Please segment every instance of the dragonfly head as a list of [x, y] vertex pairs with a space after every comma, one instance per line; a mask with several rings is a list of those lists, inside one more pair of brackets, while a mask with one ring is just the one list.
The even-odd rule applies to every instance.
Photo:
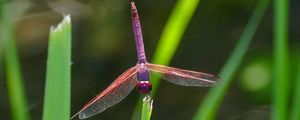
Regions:
[[147, 94], [151, 91], [152, 87], [152, 84], [148, 81], [139, 81], [136, 85], [136, 87], [141, 94]]

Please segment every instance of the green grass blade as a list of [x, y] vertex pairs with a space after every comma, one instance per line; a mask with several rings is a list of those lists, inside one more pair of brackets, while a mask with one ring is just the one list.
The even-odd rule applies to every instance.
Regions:
[[[156, 48], [152, 62], [153, 63], [161, 64], [165, 65], [169, 64], [176, 51], [188, 24], [192, 17], [200, 1], [201, 0], [179, 0], [176, 4], [174, 9], [171, 14], [168, 20], [160, 38], [157, 48]], [[139, 102], [142, 100], [139, 100], [136, 107], [132, 117], [132, 120], [139, 120], [140, 118], [140, 109], [142, 102]], [[152, 94], [154, 97], [159, 84], [159, 80], [161, 80], [157, 77], [152, 75], [151, 81], [153, 85]]]
[[150, 95], [146, 95], [143, 99], [142, 114], [141, 120], [150, 120], [151, 118], [152, 110], [152, 106], [153, 100]]
[[300, 102], [299, 104], [300, 98], [300, 60], [298, 63], [298, 67], [297, 71], [298, 69], [297, 73], [298, 72], [296, 81], [294, 89], [295, 89], [292, 104], [293, 102], [292, 107], [291, 116], [291, 120], [300, 120]]
[[274, 56], [274, 72], [273, 93], [273, 104], [272, 119], [275, 120], [287, 120], [288, 100], [289, 93], [288, 90], [288, 79], [289, 81], [288, 74], [289, 73], [288, 66], [288, 18], [289, 0], [275, 0], [274, 3]]
[[70, 99], [71, 95], [70, 91], [71, 87], [70, 85], [71, 79], [71, 19], [69, 15], [67, 15], [59, 25], [55, 28], [51, 28], [48, 52], [47, 68], [46, 79], [46, 83], [44, 103], [43, 114], [43, 120], [70, 120]]
[[3, 52], [5, 65], [5, 69], [7, 82], [7, 86], [9, 98], [9, 102], [11, 107], [12, 117], [13, 120], [28, 120], [30, 119], [28, 111], [27, 102], [26, 98], [24, 85], [23, 83], [21, 71], [19, 61], [15, 38], [15, 27], [12, 21], [11, 17], [10, 8], [3, 6], [2, 5], [1, 16], [1, 20], [2, 32], [1, 37], [3, 44]]
[[[0, 37], [0, 82], [2, 80], [2, 76], [1, 78], [3, 70], [2, 69], [3, 66], [2, 63], [3, 65], [2, 60], [2, 46], [3, 44], [2, 39], [4, 38]], [[3, 18], [2, 13], [4, 1], [1, 1], [0, 4], [0, 21], [1, 21], [3, 21], [2, 16]], [[0, 28], [0, 36], [3, 36], [3, 29]], [[0, 22], [0, 26], [3, 24]]]
[[[154, 54], [152, 62], [153, 63], [166, 65], [169, 64], [174, 55], [175, 52], [179, 45], [183, 35], [189, 22], [191, 19], [200, 1], [201, 0], [180, 0], [176, 5], [165, 27]], [[155, 77], [151, 79], [153, 86], [152, 93], [154, 96], [159, 85], [159, 80], [161, 80], [157, 77]]]
[[250, 19], [241, 36], [238, 43], [234, 49], [232, 54], [230, 56], [221, 70], [220, 74], [220, 78], [223, 80], [223, 84], [213, 88], [212, 89], [205, 98], [202, 103], [195, 115], [193, 120], [210, 120], [214, 119], [217, 109], [223, 97], [228, 89], [230, 84], [232, 80], [232, 78], [239, 66], [245, 54], [259, 24], [259, 23], [263, 16], [267, 7], [270, 3], [270, 0], [260, 0], [255, 9], [251, 18]]

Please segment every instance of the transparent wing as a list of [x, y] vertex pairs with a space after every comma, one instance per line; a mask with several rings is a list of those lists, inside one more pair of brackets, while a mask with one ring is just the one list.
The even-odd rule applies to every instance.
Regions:
[[113, 83], [109, 85], [109, 87], [99, 94], [83, 107], [79, 112], [74, 115], [71, 119], [78, 115], [79, 115], [79, 119], [84, 119], [92, 116], [101, 112], [119, 102], [127, 96], [134, 88], [137, 82], [138, 82], [136, 78], [136, 67], [132, 67], [120, 75]]
[[177, 68], [160, 65], [155, 64], [147, 63], [147, 66], [150, 71], [155, 73], [159, 73], [163, 79], [167, 81], [177, 85], [188, 86], [212, 86], [216, 84], [219, 79], [218, 77], [210, 74], [193, 71], [180, 69]]

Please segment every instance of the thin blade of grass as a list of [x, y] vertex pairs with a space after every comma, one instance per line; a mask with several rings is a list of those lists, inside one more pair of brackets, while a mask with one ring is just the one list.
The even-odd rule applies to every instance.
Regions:
[[71, 85], [70, 87], [71, 77], [71, 19], [69, 15], [67, 15], [59, 25], [54, 28], [51, 28], [50, 32], [50, 36], [48, 52], [47, 68], [46, 77], [45, 94], [44, 101], [43, 116], [43, 120], [66, 120], [70, 119], [70, 97], [71, 97], [70, 93]]
[[[200, 2], [200, 0], [180, 0], [176, 5], [173, 11], [172, 12], [170, 17], [163, 31], [157, 47], [154, 53], [152, 63], [160, 64], [164, 65], [168, 65], [173, 57], [181, 41], [183, 35], [186, 29], [188, 24], [192, 17], [197, 7]], [[160, 79], [158, 77], [154, 77], [151, 79], [153, 86], [152, 92], [153, 96], [156, 94], [157, 87], [158, 89]]]
[[26, 97], [25, 90], [22, 78], [21, 70], [19, 60], [16, 44], [15, 33], [15, 26], [12, 20], [12, 19], [9, 6], [2, 6], [1, 15], [1, 20], [2, 32], [1, 37], [3, 45], [3, 51], [6, 76], [8, 93], [10, 106], [11, 106], [12, 119], [15, 120], [29, 120], [30, 118], [28, 111], [29, 112], [27, 105], [27, 101]]
[[289, 71], [288, 66], [288, 18], [289, 0], [275, 0], [274, 3], [274, 56], [274, 79], [273, 86], [272, 105], [273, 103], [272, 118], [274, 120], [287, 120], [288, 102], [288, 98], [289, 94], [288, 89], [288, 79], [289, 81], [288, 75]]
[[[2, 80], [2, 76], [1, 78], [3, 70], [2, 71], [3, 67], [2, 69], [3, 66], [2, 63], [3, 65], [2, 60], [2, 46], [3, 44], [2, 39], [4, 39], [0, 37], [0, 80]], [[1, 21], [3, 21], [2, 16], [3, 18], [2, 13], [3, 8], [4, 0], [0, 2], [0, 20]], [[3, 34], [3, 29], [0, 28], [0, 36], [3, 36], [4, 32]], [[0, 27], [2, 23], [0, 22]]]
[[232, 78], [236, 72], [245, 54], [259, 24], [267, 8], [270, 3], [270, 0], [260, 0], [255, 9], [242, 34], [240, 38], [238, 43], [234, 49], [232, 53], [221, 70], [220, 74], [220, 78], [223, 80], [223, 84], [222, 84], [211, 89], [211, 90], [208, 94], [204, 99], [201, 105], [195, 115], [193, 119], [196, 120], [213, 120], [215, 116], [217, 109], [220, 104], [221, 101], [229, 87], [231, 82], [232, 82]]
[[142, 115], [141, 120], [150, 120], [151, 118], [152, 110], [152, 106], [153, 100], [150, 95], [146, 95], [143, 99]]
[[[152, 62], [153, 63], [165, 65], [169, 64], [177, 49], [184, 33], [188, 24], [192, 17], [200, 1], [201, 0], [179, 0], [176, 4], [174, 9], [173, 9], [171, 14], [166, 24], [161, 36], [157, 47], [154, 54]], [[136, 107], [132, 117], [131, 119], [134, 120], [138, 120], [142, 117], [140, 117], [141, 112], [140, 112], [142, 104], [141, 100], [139, 100]], [[153, 96], [155, 96], [157, 88], [158, 88], [160, 79], [154, 75], [151, 75], [151, 81], [153, 85], [153, 88], [151, 92]]]

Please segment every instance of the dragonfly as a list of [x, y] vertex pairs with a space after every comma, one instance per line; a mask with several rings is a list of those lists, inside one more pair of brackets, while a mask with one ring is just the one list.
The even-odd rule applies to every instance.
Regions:
[[138, 14], [137, 9], [133, 1], [131, 3], [131, 16], [133, 29], [135, 40], [136, 47], [138, 60], [137, 64], [133, 67], [130, 68], [124, 72], [112, 83], [103, 91], [100, 93], [89, 102], [85, 105], [83, 107], [79, 112], [74, 115], [71, 119], [78, 115], [80, 119], [85, 119], [95, 115], [102, 112], [108, 108], [116, 104], [125, 98], [135, 87], [142, 95], [149, 95], [151, 91], [152, 87], [150, 80], [150, 72], [158, 73], [161, 78], [169, 82], [177, 85], [186, 86], [201, 86], [205, 87], [217, 85], [219, 79], [217, 76], [210, 74], [188, 70], [181, 69], [162, 65], [154, 64], [147, 62], [144, 49], [144, 45], [139, 15]]

